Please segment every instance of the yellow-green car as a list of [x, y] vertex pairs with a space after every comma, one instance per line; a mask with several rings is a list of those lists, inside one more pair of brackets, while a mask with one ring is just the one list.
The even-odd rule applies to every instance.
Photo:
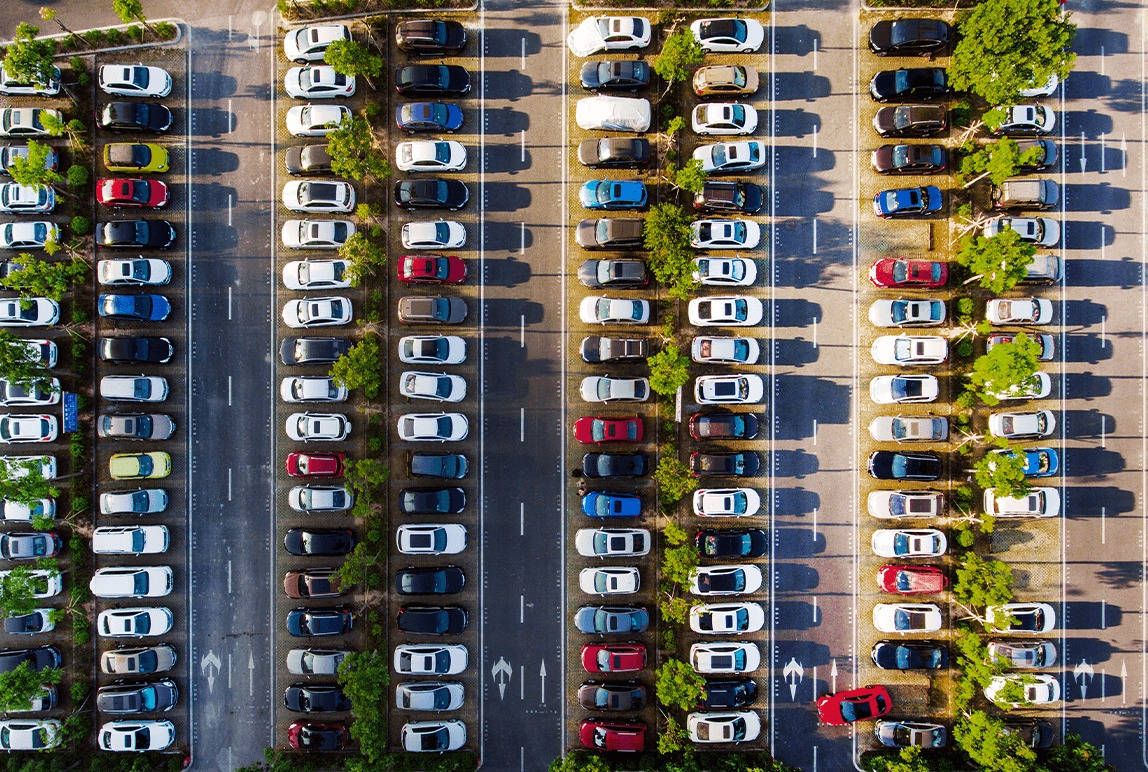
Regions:
[[147, 452], [145, 453], [121, 453], [113, 454], [109, 461], [109, 472], [112, 479], [119, 480], [144, 479], [155, 479], [167, 477], [171, 471], [171, 458], [167, 452]]
[[164, 146], [153, 143], [110, 143], [104, 146], [103, 157], [104, 166], [111, 172], [148, 172], [155, 173], [169, 171], [169, 152]]

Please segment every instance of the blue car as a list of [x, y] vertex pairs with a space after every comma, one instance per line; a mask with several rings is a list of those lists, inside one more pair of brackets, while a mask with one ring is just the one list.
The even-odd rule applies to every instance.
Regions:
[[580, 633], [604, 635], [617, 634], [629, 634], [645, 632], [649, 625], [649, 614], [644, 608], [629, 606], [582, 606], [575, 613], [575, 626]]
[[[1047, 447], [1035, 447], [1021, 449], [1025, 462], [1024, 473], [1026, 477], [1049, 477], [1055, 475], [1059, 472], [1059, 456], [1055, 449]], [[1017, 455], [1017, 450], [1000, 450], [999, 453], [1011, 455]]]
[[874, 201], [874, 210], [877, 216], [884, 218], [926, 215], [939, 211], [942, 206], [942, 194], [939, 188], [935, 186], [885, 190], [875, 196]]
[[585, 515], [598, 518], [611, 517], [638, 517], [641, 513], [641, 498], [636, 495], [594, 491], [586, 494], [582, 500], [582, 510]]
[[438, 102], [416, 102], [399, 105], [394, 113], [396, 124], [399, 129], [411, 133], [423, 131], [436, 131], [453, 132], [463, 126], [463, 111], [457, 104]]
[[171, 313], [171, 305], [165, 296], [157, 294], [101, 294], [98, 299], [98, 311], [100, 316], [105, 318], [130, 321], [164, 321]]
[[587, 181], [582, 187], [579, 194], [580, 201], [585, 208], [595, 210], [613, 210], [640, 209], [646, 206], [648, 198], [647, 188], [642, 181], [620, 181], [603, 179]]

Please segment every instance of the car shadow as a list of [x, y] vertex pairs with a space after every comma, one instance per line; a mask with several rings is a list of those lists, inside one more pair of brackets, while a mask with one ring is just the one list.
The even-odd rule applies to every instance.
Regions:
[[[232, 187], [214, 183], [191, 183], [191, 206], [196, 211], [223, 209], [238, 203], [236, 189]], [[301, 217], [306, 215], [299, 213]]]
[[1086, 519], [1099, 520], [1102, 516], [1110, 517], [1134, 511], [1135, 507], [1135, 494], [1131, 491], [1113, 486], [1069, 486], [1064, 489], [1063, 513], [1067, 516], [1076, 519]]
[[520, 223], [492, 221], [487, 221], [483, 226], [485, 237], [485, 249], [490, 250], [502, 250], [515, 251], [533, 246], [533, 233], [531, 227], [523, 227]]
[[807, 630], [821, 625], [823, 613], [820, 609], [805, 601], [774, 601], [774, 630]]
[[813, 567], [796, 563], [775, 563], [773, 568], [774, 584], [775, 591], [782, 592], [793, 591], [798, 592], [815, 589], [819, 585], [820, 579], [819, 572]]
[[1063, 412], [1063, 418], [1066, 437], [1077, 440], [1090, 439], [1098, 439], [1104, 434], [1110, 433], [1116, 426], [1115, 418], [1111, 415], [1095, 409], [1089, 410], [1067, 410]]
[[[485, 132], [486, 136], [499, 135], [506, 136], [519, 133], [529, 128], [531, 124], [530, 118], [527, 113], [515, 110], [507, 106], [496, 109], [487, 109], [485, 115]], [[471, 126], [477, 131], [478, 123], [483, 117], [480, 110], [473, 111], [473, 120], [471, 117], [472, 111], [464, 109], [464, 127]]]
[[774, 74], [773, 79], [776, 101], [800, 100], [811, 102], [819, 98], [829, 97], [831, 90], [831, 84], [829, 79], [809, 71], [800, 72], [779, 72]]
[[775, 54], [803, 56], [810, 54], [821, 41], [821, 33], [802, 24], [800, 25], [775, 27], [773, 31], [773, 49]]
[[1087, 477], [1092, 476], [1099, 477], [1124, 471], [1128, 466], [1122, 454], [1096, 447], [1072, 447], [1063, 450], [1065, 475], [1072, 477]]
[[821, 122], [820, 116], [816, 113], [808, 112], [802, 108], [774, 110], [775, 136], [782, 137], [804, 137], [810, 135]]
[[504, 259], [494, 260], [488, 259], [485, 263], [486, 270], [485, 283], [489, 286], [513, 287], [528, 281], [533, 274], [533, 269], [528, 261], [520, 259], [513, 254]]
[[[804, 423], [812, 427], [811, 420], [815, 417], [820, 424], [846, 424], [849, 418], [850, 391], [848, 386], [822, 377], [787, 374], [780, 374], [776, 379], [774, 403], [787, 405], [795, 414], [809, 418]], [[778, 430], [777, 439], [801, 439], [807, 436], [803, 428], [801, 433], [794, 434], [783, 425]]]
[[530, 190], [526, 187], [512, 183], [496, 182], [489, 182], [484, 186], [483, 193], [487, 211], [499, 211], [506, 212], [515, 211], [529, 207], [532, 197]]
[[803, 450], [773, 450], [772, 455], [772, 461], [774, 465], [774, 474], [778, 477], [793, 477], [799, 479], [817, 473], [820, 463], [818, 457]]
[[1066, 396], [1075, 399], [1083, 399], [1087, 400], [1107, 396], [1112, 393], [1112, 385], [1110, 380], [1106, 377], [1094, 375], [1090, 372], [1065, 374]]
[[810, 515], [816, 509], [820, 508], [820, 497], [817, 492], [800, 487], [789, 488], [785, 487], [775, 487], [773, 493], [774, 507], [777, 517]]
[[775, 365], [800, 367], [815, 362], [819, 357], [819, 348], [811, 341], [807, 341], [803, 338], [780, 338], [775, 340]]
[[485, 98], [489, 100], [504, 100], [515, 101], [521, 97], [529, 95], [534, 91], [534, 80], [529, 76], [514, 70], [505, 71], [488, 71], [482, 75]]

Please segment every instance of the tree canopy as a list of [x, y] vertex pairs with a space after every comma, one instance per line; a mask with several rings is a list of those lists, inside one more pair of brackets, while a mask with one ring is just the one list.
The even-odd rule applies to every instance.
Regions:
[[695, 252], [690, 243], [692, 217], [681, 207], [671, 203], [659, 203], [652, 207], [645, 221], [643, 232], [644, 245], [649, 251], [647, 262], [656, 279], [668, 287], [668, 295], [684, 300], [697, 287], [693, 277]]
[[682, 27], [667, 37], [660, 52], [653, 63], [653, 70], [669, 85], [690, 78], [693, 72], [704, 60], [705, 54], [700, 43], [688, 27]]
[[17, 25], [13, 41], [7, 47], [3, 61], [4, 70], [19, 81], [44, 85], [48, 84], [55, 75], [54, 57], [56, 52], [56, 44], [53, 40], [36, 38], [40, 30], [37, 26], [22, 22]]
[[1022, 166], [1036, 164], [1044, 152], [1035, 145], [1022, 153], [1016, 141], [1008, 137], [988, 143], [972, 151], [961, 159], [959, 168], [960, 178], [970, 178], [964, 182], [965, 187], [986, 176], [994, 185], [999, 185], [1009, 178], [1018, 174]]
[[666, 446], [662, 451], [654, 475], [660, 497], [664, 504], [672, 505], [697, 488], [697, 479], [686, 464], [678, 459], [677, 450], [674, 446]]
[[1004, 228], [991, 238], [980, 235], [970, 236], [963, 239], [956, 254], [956, 261], [970, 271], [979, 281], [981, 287], [998, 294], [1008, 291], [1024, 278], [1036, 252], [1036, 246], [1030, 242], [1023, 241], [1018, 233], [1010, 228]]
[[956, 567], [952, 591], [953, 599], [971, 611], [980, 614], [985, 607], [1007, 603], [1012, 600], [1012, 572], [1008, 564], [1001, 561], [984, 559], [973, 550], [965, 551]]
[[89, 267], [85, 262], [74, 259], [47, 261], [26, 253], [21, 253], [19, 257], [20, 268], [10, 273], [0, 280], [0, 285], [18, 292], [25, 297], [43, 296], [58, 302], [76, 284], [86, 279]]
[[368, 400], [377, 397], [382, 384], [383, 365], [381, 340], [377, 334], [369, 333], [338, 358], [331, 366], [330, 375], [337, 384], [348, 389], [361, 389]]
[[1019, 497], [1028, 493], [1031, 487], [1025, 475], [1026, 461], [1022, 451], [1015, 451], [1011, 453], [988, 452], [974, 463], [974, 474], [977, 484], [983, 488], [993, 488], [997, 496]]
[[682, 352], [676, 343], [667, 343], [661, 350], [650, 356], [648, 360], [650, 371], [650, 385], [655, 392], [662, 395], [674, 395], [680, 387], [689, 381], [689, 374], [690, 358]]
[[378, 147], [374, 134], [367, 119], [361, 116], [354, 116], [351, 121], [345, 122], [326, 136], [328, 152], [331, 158], [331, 167], [334, 174], [360, 181], [368, 177], [381, 181], [389, 177], [392, 172], [391, 164]]
[[383, 57], [373, 52], [365, 45], [354, 40], [346, 39], [333, 41], [327, 48], [324, 55], [324, 61], [334, 69], [337, 73], [348, 76], [364, 77], [373, 86], [372, 79], [379, 76], [383, 71], [385, 64]]
[[1017, 388], [1032, 385], [1039, 366], [1038, 356], [1041, 350], [1040, 345], [1022, 332], [1016, 335], [1012, 341], [995, 345], [991, 350], [975, 359], [969, 378], [970, 386], [984, 403], [991, 406], [999, 403], [1000, 399], [996, 395]]
[[49, 160], [53, 152], [52, 148], [44, 143], [29, 139], [27, 143], [28, 151], [26, 156], [15, 156], [12, 160], [9, 173], [14, 182], [24, 185], [54, 185], [62, 179], [60, 174], [49, 166]]
[[684, 711], [689, 711], [695, 709], [704, 696], [705, 679], [688, 663], [672, 657], [665, 660], [656, 670], [655, 694], [662, 705], [669, 707], [676, 707]]
[[385, 652], [377, 650], [351, 652], [338, 667], [338, 682], [353, 705], [353, 720], [349, 730], [351, 735], [360, 745], [360, 752], [369, 762], [376, 763], [386, 755], [388, 742], [387, 713], [389, 698], [389, 662]]
[[17, 384], [26, 385], [49, 382], [51, 378], [49, 371], [36, 353], [26, 341], [14, 335], [10, 331], [0, 329], [0, 377]]

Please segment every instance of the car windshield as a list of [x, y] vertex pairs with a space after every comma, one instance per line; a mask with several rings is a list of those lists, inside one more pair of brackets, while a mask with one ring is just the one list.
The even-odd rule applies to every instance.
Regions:
[[150, 631], [150, 616], [145, 613], [140, 613], [127, 618], [125, 626], [127, 629], [132, 630], [136, 633], [141, 635], [146, 634]]
[[133, 381], [133, 393], [135, 398], [140, 399], [148, 399], [151, 395], [152, 391], [151, 386], [151, 382], [146, 378], [138, 378]]
[[146, 573], [141, 571], [134, 574], [132, 578], [133, 590], [136, 595], [145, 595], [148, 591], [149, 588], [148, 577]]
[[143, 67], [128, 68], [130, 75], [129, 81], [140, 89], [146, 89], [149, 82], [149, 74], [147, 68]]
[[904, 477], [908, 471], [909, 461], [906, 456], [899, 454], [895, 454], [892, 459], [891, 466], [891, 473], [894, 477], [899, 478]]

